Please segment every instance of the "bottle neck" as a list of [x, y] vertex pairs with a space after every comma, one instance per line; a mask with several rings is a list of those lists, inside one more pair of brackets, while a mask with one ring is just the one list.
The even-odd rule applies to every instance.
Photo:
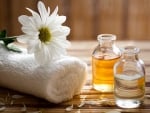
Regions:
[[122, 57], [124, 58], [122, 59], [129, 60], [133, 60], [131, 61], [136, 60], [140, 59], [138, 58], [138, 54], [136, 54], [132, 53], [134, 54], [129, 53], [131, 54], [124, 53]]
[[102, 47], [110, 48], [114, 46], [114, 44], [115, 46], [114, 41], [110, 40], [99, 40], [99, 45]]
[[138, 58], [139, 48], [137, 48], [133, 46], [128, 46], [124, 48], [123, 55], [122, 54], [123, 59], [128, 60], [138, 60]]
[[111, 34], [101, 34], [103, 35], [98, 35], [98, 38], [97, 38], [100, 46], [103, 47], [110, 48], [114, 46], [114, 43], [116, 39], [116, 36]]

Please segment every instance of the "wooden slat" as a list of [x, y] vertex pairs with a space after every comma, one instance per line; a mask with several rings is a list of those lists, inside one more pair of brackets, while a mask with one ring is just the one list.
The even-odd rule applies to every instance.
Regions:
[[128, 0], [129, 2], [128, 7], [129, 5], [128, 10], [128, 23], [129, 21], [127, 31], [127, 37], [130, 39], [149, 39], [150, 37], [149, 33], [150, 31], [150, 20], [149, 22], [150, 18], [150, 11], [149, 9], [150, 5], [150, 1], [148, 0]]
[[97, 34], [107, 33], [111, 34], [115, 34], [117, 35], [119, 39], [124, 38], [122, 37], [123, 31], [123, 26], [124, 28], [123, 24], [124, 24], [123, 14], [124, 6], [123, 8], [124, 3], [123, 5], [123, 0], [100, 0], [96, 2], [97, 6], [97, 9], [95, 10], [96, 14], [97, 15], [95, 19], [96, 21], [97, 30]]
[[[41, 0], [45, 3], [46, 7], [49, 6], [51, 7], [51, 12], [58, 4], [59, 10], [59, 14], [67, 16], [67, 19], [64, 25], [68, 25], [71, 29], [71, 33], [68, 37], [69, 40], [96, 40], [97, 35], [100, 34], [105, 33], [109, 33], [116, 34], [118, 38], [118, 40], [150, 40], [150, 11], [149, 9], [150, 5], [150, 1], [148, 0], [94, 0]], [[25, 14], [29, 14], [25, 9], [25, 7], [28, 7], [32, 9], [37, 10], [37, 4], [38, 0], [20, 0], [22, 1], [14, 0], [13, 1], [7, 0], [0, 0], [0, 30], [2, 29], [6, 29], [9, 33], [9, 35], [20, 35], [22, 34], [21, 30], [21, 26], [18, 21], [18, 16]]]
[[0, 0], [0, 30], [5, 29], [9, 30], [7, 29], [9, 29], [9, 22], [10, 24], [9, 20], [8, 22], [5, 21], [9, 18], [8, 9], [7, 7], [6, 7], [8, 3], [9, 2], [5, 0], [5, 1]]
[[21, 30], [21, 26], [19, 22], [18, 21], [18, 17], [21, 15], [31, 15], [26, 9], [26, 7], [28, 7], [34, 10], [36, 10], [36, 6], [37, 2], [35, 1], [28, 0], [24, 0], [20, 1], [16, 0], [10, 1], [12, 0], [8, 1], [10, 0], [1, 0], [0, 3], [1, 1], [0, 6], [1, 4], [0, 17], [0, 30], [5, 29], [7, 29], [8, 33], [9, 36], [20, 35], [22, 33]]
[[71, 31], [70, 37], [72, 37], [72, 39], [83, 40], [91, 39], [93, 35], [92, 29], [93, 27], [92, 23], [93, 21], [93, 9], [92, 11], [93, 5], [93, 1], [89, 0], [81, 0], [80, 2], [76, 0], [71, 0], [70, 3], [70, 11], [69, 18], [70, 16], [69, 20], [70, 18], [71, 27], [72, 33]]

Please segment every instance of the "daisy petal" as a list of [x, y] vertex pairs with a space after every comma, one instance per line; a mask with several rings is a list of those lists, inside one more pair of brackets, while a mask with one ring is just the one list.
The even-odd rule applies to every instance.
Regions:
[[25, 27], [22, 27], [22, 30], [25, 34], [37, 36], [39, 35], [39, 32], [33, 30], [33, 29]]
[[66, 26], [62, 26], [61, 29], [62, 30], [63, 30], [65, 36], [68, 36], [70, 33], [70, 28]]
[[36, 51], [38, 51], [39, 47], [39, 42], [40, 44], [39, 40], [32, 40], [28, 41], [28, 48], [27, 49], [29, 54], [34, 53]]
[[35, 24], [35, 25], [39, 25], [37, 24], [42, 23], [42, 21], [40, 15], [36, 12], [28, 8], [26, 8], [27, 10], [31, 12], [33, 16], [32, 19], [34, 20]]
[[18, 21], [24, 26], [22, 27], [26, 27], [30, 29], [37, 30], [33, 21], [31, 17], [24, 15], [18, 17]]
[[50, 14], [50, 7], [48, 7], [48, 11], [47, 12], [49, 16]]
[[27, 43], [31, 40], [38, 40], [38, 37], [36, 37], [29, 35], [19, 35], [21, 36], [17, 36], [17, 41], [23, 43]]
[[56, 15], [58, 16], [49, 17], [48, 22], [47, 20], [47, 25], [52, 29], [57, 27], [55, 26], [58, 26], [62, 24], [66, 21], [66, 16], [60, 16]]
[[30, 12], [31, 12], [33, 16], [36, 15], [40, 15], [38, 13], [29, 8], [25, 8]]
[[18, 21], [23, 25], [28, 25], [30, 23], [28, 23], [30, 20], [28, 16], [24, 15], [18, 17]]
[[67, 50], [62, 47], [60, 47], [62, 46], [58, 44], [53, 42], [54, 43], [52, 43], [48, 45], [47, 46], [50, 54], [52, 54], [50, 61], [51, 60], [52, 60], [60, 58], [61, 56], [66, 54], [67, 52], [65, 51]]
[[52, 56], [50, 52], [49, 54], [49, 50], [48, 47], [43, 44], [42, 44], [41, 48], [38, 52], [37, 50], [34, 55], [36, 60], [38, 63], [44, 65], [42, 64], [47, 64], [51, 61], [52, 57], [51, 59]]
[[41, 18], [44, 23], [46, 22], [46, 19], [48, 16], [49, 15], [46, 9], [44, 4], [42, 3], [44, 2], [39, 1], [38, 4], [38, 8]]
[[55, 38], [53, 43], [57, 43], [55, 44], [60, 45], [61, 48], [67, 48], [71, 46], [71, 44], [68, 40], [64, 40], [62, 36], [61, 38]]
[[54, 22], [55, 22], [58, 10], [58, 5], [49, 17], [47, 17], [47, 20], [46, 25], [54, 27], [52, 26], [55, 26]]
[[56, 16], [56, 20], [55, 23], [57, 24], [61, 24], [65, 22], [66, 20], [66, 16]]
[[28, 35], [19, 35], [21, 36], [17, 36], [17, 41], [21, 43], [27, 43], [29, 39], [27, 36]]
[[70, 32], [70, 28], [65, 26], [60, 26], [60, 27], [56, 29], [53, 31], [51, 31], [53, 37], [63, 36], [67, 36]]
[[58, 5], [52, 13], [50, 17], [53, 18], [55, 16], [57, 16], [58, 9]]

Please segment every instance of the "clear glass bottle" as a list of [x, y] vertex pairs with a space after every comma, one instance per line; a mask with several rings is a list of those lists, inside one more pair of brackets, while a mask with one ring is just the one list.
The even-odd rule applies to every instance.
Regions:
[[113, 71], [113, 67], [116, 62], [120, 59], [121, 53], [119, 49], [120, 48], [117, 48], [115, 44], [116, 36], [111, 34], [100, 34], [102, 35], [98, 35], [97, 39], [99, 43], [98, 45], [93, 52], [92, 57], [92, 68], [93, 80], [92, 82], [93, 88], [101, 92], [113, 92], [114, 78]]
[[138, 58], [139, 50], [140, 49], [133, 46], [128, 46], [124, 48], [123, 53], [121, 60], [117, 62], [114, 66], [114, 82], [115, 80], [114, 87], [114, 93], [116, 101], [116, 103], [119, 107], [126, 108], [134, 108], [139, 107], [143, 100], [145, 92], [145, 70], [143, 61]]

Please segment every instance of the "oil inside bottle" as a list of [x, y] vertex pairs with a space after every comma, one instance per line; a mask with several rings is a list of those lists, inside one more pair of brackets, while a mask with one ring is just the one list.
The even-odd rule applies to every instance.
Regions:
[[97, 57], [93, 56], [92, 59], [92, 63], [93, 71], [92, 69], [93, 77], [93, 88], [99, 91], [104, 92], [113, 92], [114, 79], [113, 68], [114, 64], [120, 59], [120, 56], [114, 55], [116, 56], [112, 55], [107, 55], [103, 56], [102, 57], [100, 56]]

